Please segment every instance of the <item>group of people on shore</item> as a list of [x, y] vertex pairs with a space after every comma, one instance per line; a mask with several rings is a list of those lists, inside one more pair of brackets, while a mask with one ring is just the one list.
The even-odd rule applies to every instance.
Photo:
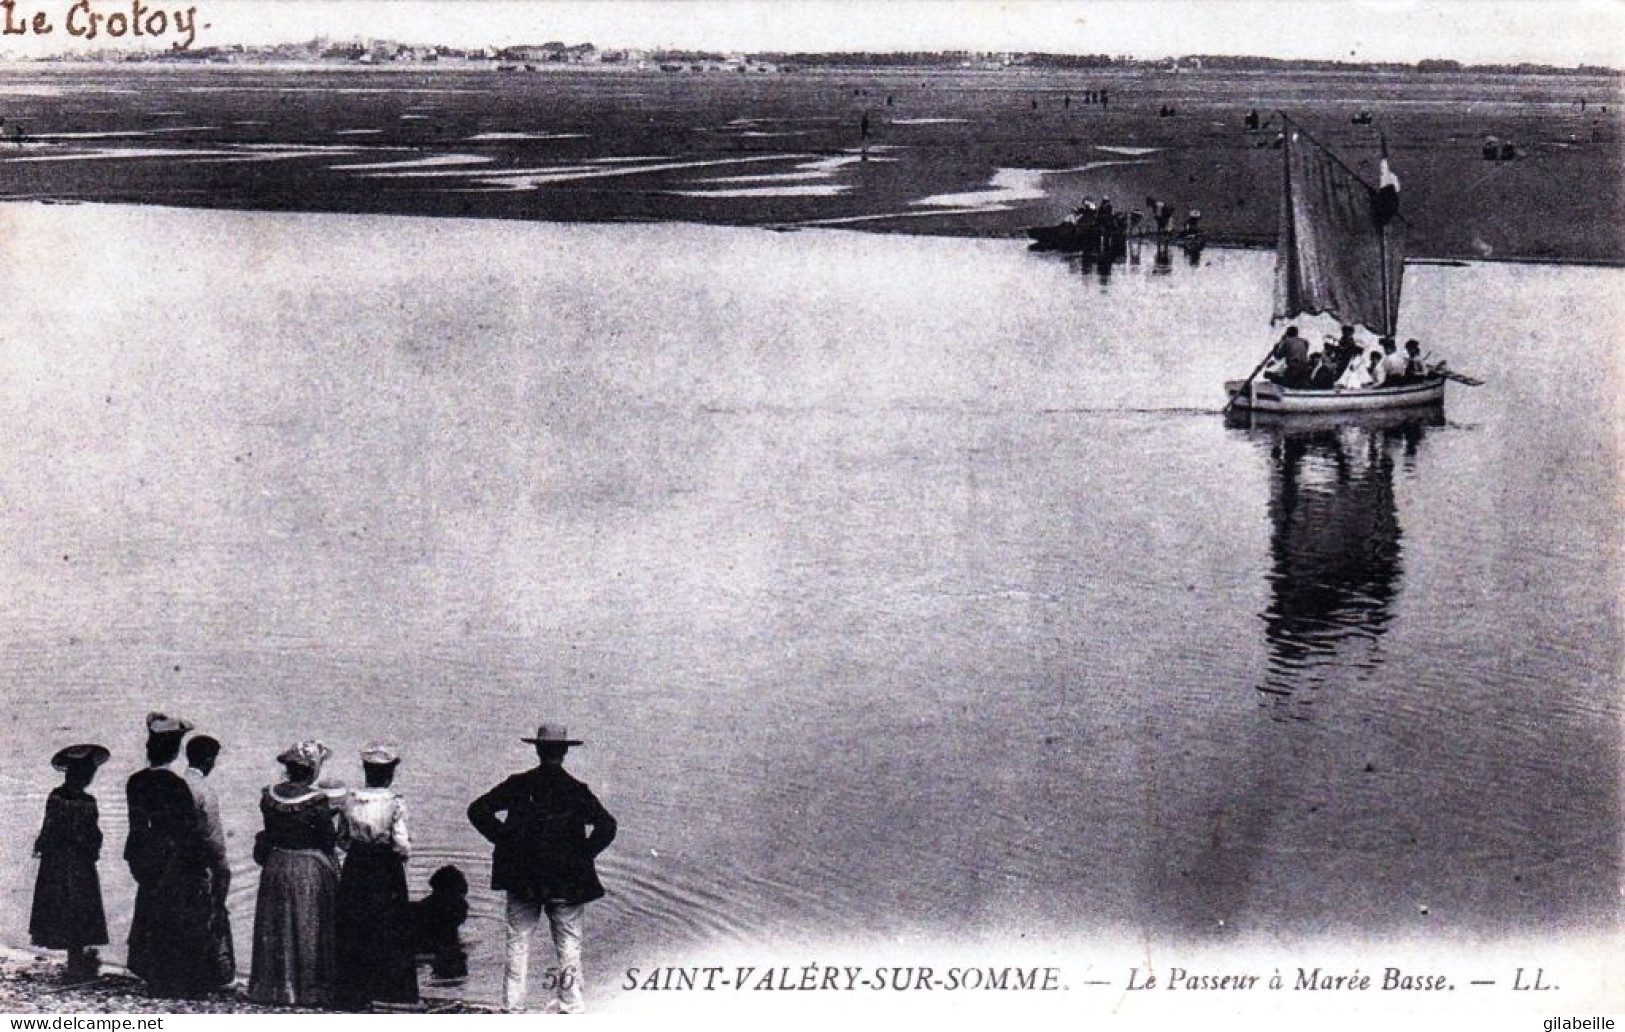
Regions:
[[[409, 1005], [418, 1003], [417, 957], [434, 954], [437, 973], [461, 974], [460, 926], [468, 914], [466, 879], [456, 867], [442, 867], [430, 880], [431, 895], [413, 903], [405, 880], [411, 845], [406, 801], [392, 786], [401, 755], [393, 746], [375, 742], [360, 752], [364, 784], [353, 789], [319, 780], [332, 751], [320, 742], [306, 739], [277, 755], [285, 777], [262, 790], [258, 804], [264, 828], [255, 836], [253, 858], [262, 868], [255, 908], [248, 998], [263, 1004], [364, 1009], [374, 1004]], [[137, 887], [125, 965], [156, 995], [177, 998], [202, 996], [232, 984], [238, 972], [226, 896], [232, 879], [218, 799], [209, 781], [222, 745], [183, 720], [155, 712], [147, 717], [146, 765], [125, 784], [130, 828], [123, 853]], [[523, 1010], [531, 932], [546, 914], [559, 960], [549, 1011], [580, 1012], [582, 907], [604, 894], [593, 860], [615, 837], [616, 823], [587, 787], [562, 770], [566, 751], [580, 742], [555, 725], [543, 725], [532, 739], [540, 764], [479, 797], [467, 812], [474, 827], [496, 845], [492, 887], [508, 892], [504, 1008]], [[69, 980], [89, 980], [100, 973], [96, 947], [109, 941], [97, 865], [102, 845], [97, 800], [87, 790], [112, 753], [101, 745], [86, 743], [62, 748], [51, 760], [65, 780], [48, 795], [43, 825], [33, 850], [40, 860], [29, 927], [34, 945], [66, 951]], [[175, 770], [184, 748], [186, 767]]]
[[1423, 378], [1429, 373], [1418, 339], [1408, 339], [1401, 353], [1392, 337], [1381, 337], [1376, 348], [1368, 349], [1355, 339], [1353, 326], [1343, 324], [1339, 337], [1333, 338], [1328, 335], [1320, 345], [1311, 345], [1295, 325], [1290, 325], [1277, 343], [1262, 373], [1265, 378], [1284, 387], [1299, 389], [1358, 390], [1394, 385]]

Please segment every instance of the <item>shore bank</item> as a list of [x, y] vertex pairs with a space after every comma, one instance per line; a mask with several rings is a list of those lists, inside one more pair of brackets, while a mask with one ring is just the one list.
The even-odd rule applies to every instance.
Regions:
[[[268, 1014], [329, 1013], [315, 1009], [265, 1006], [247, 999], [244, 981], [198, 999], [175, 999], [150, 996], [142, 982], [117, 965], [103, 964], [101, 976], [93, 980], [68, 980], [60, 956], [0, 947], [0, 1013], [101, 1014], [151, 1013], [156, 1014]], [[444, 1014], [486, 1013], [490, 1010], [459, 1001], [425, 997], [421, 1007], [410, 1012]]]
[[[531, 75], [472, 70], [359, 75], [333, 70], [174, 69], [159, 73], [98, 66], [68, 71], [0, 71], [12, 94], [2, 114], [25, 135], [0, 147], [0, 197], [156, 203], [197, 207], [390, 213], [560, 221], [662, 221], [774, 227], [822, 226], [931, 235], [1021, 238], [1024, 227], [1055, 223], [1084, 197], [1111, 197], [1120, 211], [1161, 199], [1183, 215], [1197, 209], [1211, 243], [1262, 247], [1274, 240], [1280, 177], [1274, 111], [1288, 111], [1363, 175], [1373, 178], [1384, 141], [1401, 178], [1408, 253], [1420, 258], [1625, 263], [1625, 177], [1621, 171], [1621, 88], [1617, 79], [1494, 75], [1401, 75], [875, 70], [740, 76], [638, 72], [609, 75]], [[1487, 136], [1511, 147], [1508, 160], [1483, 159]], [[1261, 130], [1248, 133], [1242, 121], [1254, 109], [1265, 119]]]

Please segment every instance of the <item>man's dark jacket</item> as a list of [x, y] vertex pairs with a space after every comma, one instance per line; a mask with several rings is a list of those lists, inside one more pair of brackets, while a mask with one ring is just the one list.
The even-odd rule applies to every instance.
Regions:
[[467, 814], [474, 827], [495, 845], [492, 867], [492, 889], [514, 892], [540, 902], [557, 901], [575, 905], [601, 898], [605, 893], [594, 868], [594, 858], [613, 841], [618, 825], [586, 786], [559, 767], [540, 766], [507, 779], [471, 804]]

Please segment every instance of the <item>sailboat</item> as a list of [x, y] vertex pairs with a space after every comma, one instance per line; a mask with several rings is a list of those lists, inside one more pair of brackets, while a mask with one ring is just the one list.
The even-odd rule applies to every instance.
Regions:
[[[1380, 186], [1369, 184], [1283, 112], [1283, 183], [1276, 257], [1273, 322], [1305, 315], [1331, 315], [1344, 324], [1363, 326], [1379, 336], [1396, 337], [1403, 266], [1403, 220], [1398, 213], [1398, 183], [1383, 158]], [[1282, 413], [1329, 413], [1383, 410], [1442, 404], [1448, 375], [1443, 369], [1390, 386], [1360, 389], [1315, 389], [1287, 387], [1259, 376], [1269, 359], [1267, 355], [1246, 379], [1225, 382], [1228, 409]]]

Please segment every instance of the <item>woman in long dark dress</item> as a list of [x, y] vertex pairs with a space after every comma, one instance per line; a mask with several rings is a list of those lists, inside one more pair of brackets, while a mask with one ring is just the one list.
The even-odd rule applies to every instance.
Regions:
[[226, 986], [233, 982], [236, 972], [235, 949], [226, 897], [230, 886], [231, 874], [226, 845], [226, 836], [220, 816], [218, 798], [209, 782], [221, 749], [220, 741], [208, 735], [194, 735], [186, 742], [185, 751], [188, 763], [184, 776], [196, 807], [209, 860], [210, 893], [212, 904], [208, 935], [211, 946], [210, 954], [213, 964], [211, 985]]
[[33, 851], [40, 859], [29, 928], [32, 943], [41, 947], [67, 950], [67, 974], [71, 979], [96, 977], [100, 963], [94, 947], [109, 942], [97, 867], [102, 842], [97, 801], [86, 791], [99, 767], [109, 758], [109, 751], [100, 745], [85, 744], [67, 747], [53, 757], [52, 766], [65, 774], [64, 783], [48, 795], [44, 821]]
[[411, 853], [405, 802], [391, 787], [399, 757], [393, 748], [374, 744], [362, 752], [366, 786], [347, 793], [341, 803], [340, 841], [346, 851], [338, 894], [339, 982], [342, 1001], [357, 1008], [374, 1002], [415, 1003], [418, 999], [411, 905], [405, 878], [405, 863]]
[[335, 910], [339, 873], [335, 852], [337, 814], [327, 793], [315, 781], [330, 751], [320, 743], [306, 740], [284, 751], [277, 759], [285, 766], [286, 780], [265, 789], [260, 802], [265, 827], [256, 840], [255, 859], [263, 865], [256, 904], [249, 998], [263, 1004], [322, 1006], [332, 1003], [336, 976]]
[[130, 826], [124, 856], [138, 885], [128, 944], [127, 966], [157, 995], [183, 997], [201, 994], [213, 986], [212, 950], [208, 935], [212, 908], [206, 847], [197, 811], [185, 781], [169, 767], [179, 754], [182, 739], [192, 725], [180, 720], [153, 713], [148, 718], [147, 755], [150, 767], [129, 777], [126, 788]]

